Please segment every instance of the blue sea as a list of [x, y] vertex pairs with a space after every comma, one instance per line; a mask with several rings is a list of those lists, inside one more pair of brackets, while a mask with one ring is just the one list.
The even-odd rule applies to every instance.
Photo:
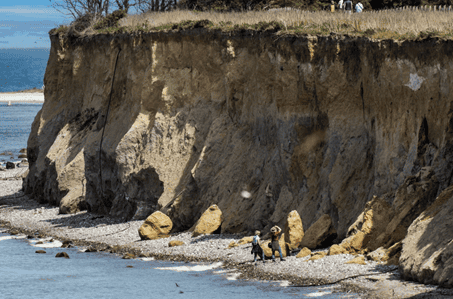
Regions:
[[[264, 282], [237, 280], [235, 276], [218, 268], [212, 269], [211, 265], [200, 265], [157, 261], [125, 260], [116, 255], [103, 253], [82, 253], [76, 248], [67, 249], [59, 248], [43, 248], [47, 254], [34, 253], [38, 248], [25, 239], [17, 240], [0, 233], [0, 298], [79, 298], [107, 298], [111, 299], [136, 298], [253, 298], [355, 298], [353, 294], [332, 293], [331, 288], [301, 288], [285, 287], [277, 282]], [[42, 87], [44, 74], [49, 51], [40, 49], [5, 50], [0, 49], [0, 92]], [[27, 147], [27, 142], [31, 129], [31, 125], [42, 104], [14, 103], [10, 106], [0, 102], [0, 153], [9, 153], [0, 157], [0, 162], [19, 160], [19, 150]], [[64, 251], [70, 255], [69, 259], [55, 258], [56, 253]]]
[[[132, 298], [136, 299], [145, 298], [186, 298], [190, 299], [209, 298], [231, 299], [250, 298], [357, 298], [352, 294], [333, 293], [331, 288], [313, 287], [308, 288], [282, 287], [280, 282], [269, 282], [249, 281], [237, 279], [234, 273], [222, 269], [220, 264], [195, 264], [136, 259], [123, 259], [117, 255], [105, 253], [88, 253], [82, 252], [77, 248], [41, 248], [35, 245], [37, 240], [19, 239], [9, 239], [5, 234], [0, 234], [0, 279], [1, 285], [0, 298], [78, 298], [117, 299]], [[58, 252], [67, 252], [69, 259], [55, 257]], [[38, 254], [35, 250], [44, 250], [46, 254]]]
[[10, 92], [28, 89], [37, 88], [42, 89], [45, 70], [49, 56], [50, 50], [48, 49], [0, 49], [0, 92]]

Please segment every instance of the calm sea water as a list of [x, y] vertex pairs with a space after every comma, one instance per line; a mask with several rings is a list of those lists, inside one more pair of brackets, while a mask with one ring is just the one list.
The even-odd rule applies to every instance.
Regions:
[[45, 70], [49, 56], [50, 49], [0, 49], [0, 92], [8, 92], [36, 88], [42, 88]]
[[35, 116], [42, 107], [42, 104], [11, 103], [13, 104], [9, 107], [6, 103], [0, 102], [0, 163], [8, 161], [19, 161], [18, 155], [20, 150], [27, 147], [27, 143], [28, 137], [31, 131], [31, 126]]
[[[281, 287], [279, 282], [254, 282], [233, 279], [234, 274], [224, 272], [220, 267], [209, 269], [212, 265], [200, 265], [154, 261], [132, 260], [125, 260], [118, 256], [105, 253], [84, 253], [75, 248], [43, 248], [33, 247], [26, 238], [21, 240], [5, 239], [5, 235], [0, 234], [0, 266], [1, 298], [107, 298], [111, 299], [136, 298], [223, 298], [227, 299], [238, 298], [354, 298], [344, 294], [334, 293], [328, 288], [303, 288]], [[69, 254], [69, 259], [54, 257], [57, 253], [63, 251]], [[39, 249], [45, 250], [46, 254], [38, 254], [34, 252]]]

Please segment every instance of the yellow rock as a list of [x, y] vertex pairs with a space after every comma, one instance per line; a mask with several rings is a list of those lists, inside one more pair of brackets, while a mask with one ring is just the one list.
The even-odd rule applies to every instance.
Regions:
[[231, 241], [228, 247], [228, 249], [235, 248], [233, 247], [238, 247], [239, 246], [235, 241]]
[[[282, 251], [283, 257], [286, 257], [287, 255], [287, 246], [284, 240], [284, 234], [285, 236], [284, 232], [280, 237], [279, 243]], [[272, 256], [272, 252], [271, 248], [268, 247], [268, 245], [270, 242], [271, 241], [267, 241], [263, 243], [261, 247], [263, 248], [264, 253], [266, 257], [270, 257]], [[278, 250], [275, 254], [275, 257], [279, 257], [280, 256], [278, 252]]]
[[238, 245], [242, 245], [250, 243], [253, 241], [253, 236], [249, 237], [245, 237], [240, 240], [239, 239]]
[[301, 241], [304, 236], [304, 233], [302, 221], [299, 214], [295, 209], [288, 214], [284, 232], [285, 236], [285, 242], [287, 243], [290, 250], [293, 250], [299, 247]]
[[302, 258], [307, 256], [311, 254], [311, 250], [306, 247], [304, 247], [296, 256], [296, 258]]
[[365, 258], [364, 256], [358, 256], [353, 259], [345, 263], [346, 264], [357, 264], [366, 265]]
[[222, 212], [217, 205], [212, 205], [202, 214], [200, 218], [195, 225], [192, 235], [192, 237], [196, 237], [202, 234], [210, 234], [216, 231], [220, 226], [223, 220]]
[[173, 225], [171, 219], [160, 211], [156, 211], [147, 218], [138, 231], [141, 239], [144, 240], [150, 240], [162, 238], [167, 237], [171, 230]]
[[345, 254], [349, 252], [343, 247], [339, 245], [335, 244], [329, 248], [327, 255], [330, 255]]
[[171, 247], [179, 246], [184, 245], [184, 242], [183, 242], [179, 240], [173, 240], [169, 242], [168, 246]]

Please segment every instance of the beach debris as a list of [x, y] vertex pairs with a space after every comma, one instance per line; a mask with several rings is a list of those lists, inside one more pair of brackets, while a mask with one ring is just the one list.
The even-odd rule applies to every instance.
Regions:
[[169, 242], [168, 245], [170, 247], [172, 247], [184, 245], [184, 242], [182, 241], [177, 240], [173, 240]]
[[169, 234], [173, 226], [171, 219], [166, 215], [160, 211], [156, 211], [149, 216], [138, 230], [141, 240], [151, 240], [168, 237], [168, 233]]
[[222, 212], [217, 205], [214, 204], [209, 207], [201, 216], [200, 218], [194, 226], [192, 237], [196, 237], [202, 234], [211, 234], [216, 232], [220, 230], [221, 225], [223, 221], [223, 217]]
[[304, 236], [303, 224], [301, 218], [299, 214], [295, 209], [288, 214], [286, 223], [285, 224], [284, 234], [285, 236], [285, 242], [287, 243], [290, 250], [293, 250], [298, 248]]
[[65, 252], [60, 252], [58, 253], [57, 253], [55, 257], [57, 258], [61, 258], [61, 257], [69, 259], [69, 255]]
[[337, 237], [337, 233], [333, 225], [331, 217], [328, 214], [324, 214], [312, 225], [310, 227], [306, 232], [300, 244], [301, 247], [306, 247], [310, 249], [315, 249], [325, 247], [331, 245], [333, 240]]

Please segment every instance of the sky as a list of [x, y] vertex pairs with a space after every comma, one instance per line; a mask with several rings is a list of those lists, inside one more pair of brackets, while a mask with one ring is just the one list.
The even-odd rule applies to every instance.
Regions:
[[50, 42], [48, 32], [53, 28], [57, 27], [62, 24], [69, 24], [71, 19], [52, 8], [50, 0], [0, 0], [0, 49], [9, 48], [50, 48]]

